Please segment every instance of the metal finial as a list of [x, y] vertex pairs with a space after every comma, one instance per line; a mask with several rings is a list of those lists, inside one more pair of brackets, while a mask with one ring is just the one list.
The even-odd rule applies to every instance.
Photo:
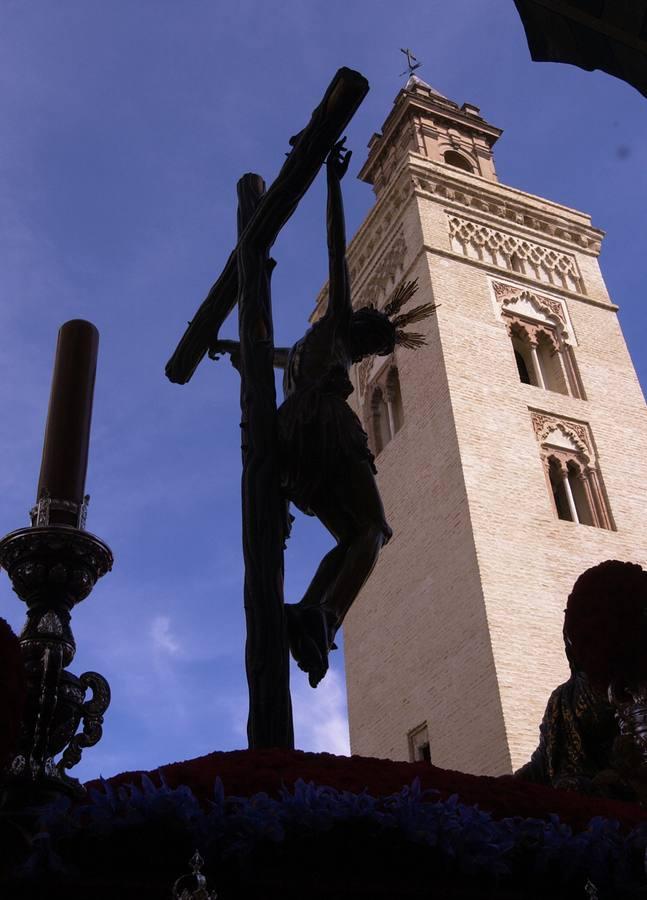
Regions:
[[205, 877], [201, 871], [204, 861], [197, 849], [189, 863], [193, 874], [182, 876], [173, 884], [172, 895], [175, 900], [217, 900], [217, 893], [208, 891]]
[[598, 890], [594, 883], [588, 878], [584, 888], [586, 893], [589, 900], [598, 900]]
[[417, 68], [421, 67], [422, 63], [419, 63], [413, 53], [409, 48], [401, 48], [400, 52], [404, 53], [407, 59], [407, 70], [401, 73], [401, 77], [406, 75], [410, 77], [414, 72]]

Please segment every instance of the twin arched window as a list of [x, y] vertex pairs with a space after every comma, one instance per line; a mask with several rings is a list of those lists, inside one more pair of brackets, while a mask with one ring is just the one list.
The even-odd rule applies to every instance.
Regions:
[[512, 345], [520, 381], [547, 390], [584, 399], [581, 382], [576, 367], [571, 347], [560, 338], [555, 327], [542, 323], [532, 323], [506, 311], [504, 317]]
[[605, 502], [599, 475], [596, 468], [587, 464], [580, 458], [579, 454], [547, 450], [543, 458], [547, 479], [550, 485], [556, 512], [559, 519], [606, 529], [613, 528]]
[[540, 456], [543, 464], [546, 481], [553, 503], [554, 512], [559, 519], [585, 525], [611, 530], [615, 528], [607, 502], [600, 472], [596, 460], [591, 436], [587, 426], [561, 419], [542, 413], [533, 413], [533, 426], [540, 443]]

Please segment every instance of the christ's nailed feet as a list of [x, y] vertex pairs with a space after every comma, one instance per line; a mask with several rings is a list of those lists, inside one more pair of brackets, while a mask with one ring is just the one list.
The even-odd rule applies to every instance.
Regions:
[[298, 604], [285, 606], [290, 652], [301, 670], [307, 673], [310, 685], [315, 689], [328, 670], [328, 652], [336, 647], [332, 641], [336, 623], [336, 615], [318, 606], [302, 606]]

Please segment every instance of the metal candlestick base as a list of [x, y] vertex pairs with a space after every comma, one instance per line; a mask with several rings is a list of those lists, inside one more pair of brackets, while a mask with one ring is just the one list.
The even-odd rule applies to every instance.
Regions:
[[[98, 579], [112, 568], [113, 558], [109, 547], [95, 536], [71, 526], [48, 525], [20, 529], [9, 534], [0, 541], [0, 565], [6, 569], [15, 592], [27, 605], [27, 620], [20, 636], [20, 644], [27, 678], [27, 702], [18, 751], [0, 777], [1, 782], [13, 793], [24, 797], [26, 802], [40, 802], [61, 793], [83, 797], [85, 789], [65, 772], [79, 762], [83, 748], [96, 744], [102, 736], [103, 715], [111, 701], [108, 682], [98, 673], [87, 672], [78, 677], [65, 670], [74, 658], [76, 647], [70, 626], [70, 613], [73, 606], [87, 597]], [[54, 757], [60, 753], [62, 758], [54, 763]], [[92, 693], [90, 699], [85, 699], [89, 688]]]
[[608, 692], [609, 701], [613, 705], [621, 736], [631, 736], [635, 746], [640, 752], [643, 766], [647, 766], [647, 683], [624, 684], [614, 680], [609, 687]]

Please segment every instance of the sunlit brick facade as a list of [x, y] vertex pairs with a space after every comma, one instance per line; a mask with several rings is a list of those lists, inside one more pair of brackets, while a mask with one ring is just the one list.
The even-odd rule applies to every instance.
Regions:
[[426, 331], [427, 347], [417, 351], [397, 349], [392, 358], [366, 361], [356, 368], [354, 402], [377, 453], [378, 481], [394, 536], [345, 622], [345, 651], [352, 753], [397, 759], [429, 756], [436, 765], [475, 773], [502, 774], [522, 765], [536, 745], [538, 725], [551, 690], [568, 676], [561, 635], [564, 603], [577, 574], [607, 557], [647, 563], [644, 522], [647, 505], [647, 415], [643, 396], [597, 261], [602, 237], [587, 215], [498, 183], [491, 149], [501, 132], [484, 121], [474, 105], [457, 106], [414, 77], [399, 94], [380, 134], [374, 136], [360, 177], [373, 185], [378, 200], [348, 247], [355, 305], [382, 304], [400, 281], [418, 277], [419, 290], [412, 304], [430, 300], [440, 305], [435, 316], [416, 328]]

